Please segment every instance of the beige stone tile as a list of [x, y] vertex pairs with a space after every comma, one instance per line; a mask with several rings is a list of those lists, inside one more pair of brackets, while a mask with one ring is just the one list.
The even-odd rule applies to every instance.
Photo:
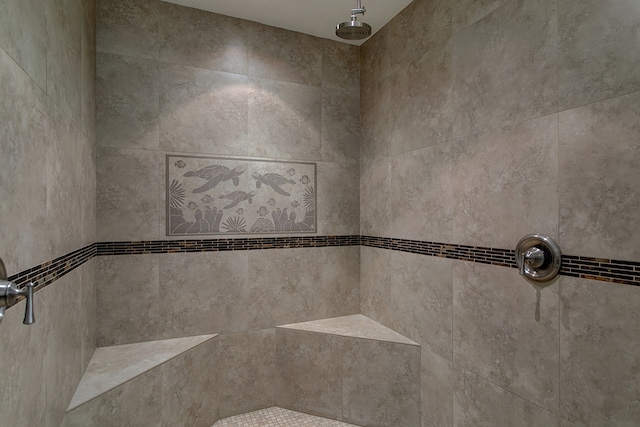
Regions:
[[[45, 427], [59, 427], [64, 417], [68, 405], [82, 376], [84, 368], [82, 364], [81, 353], [82, 342], [81, 307], [79, 296], [80, 289], [83, 285], [82, 280], [82, 275], [79, 269], [75, 269], [46, 288], [42, 291], [35, 294], [34, 298], [45, 298], [50, 307], [44, 316], [35, 311], [36, 322], [43, 322], [47, 325], [48, 329], [42, 343], [41, 356], [43, 360], [44, 376], [38, 380], [44, 384], [46, 400], [46, 420]], [[46, 297], [42, 294], [49, 293]]]
[[360, 313], [360, 298], [359, 294], [360, 284], [360, 250], [359, 246], [353, 246], [351, 247], [332, 247], [322, 248], [322, 279], [321, 283], [322, 289], [322, 300], [325, 305], [323, 317], [332, 317]]
[[85, 18], [81, 29], [82, 33], [81, 56], [81, 127], [86, 136], [94, 143], [96, 140], [96, 60], [95, 7], [95, 0], [90, 0], [81, 2], [82, 9], [85, 14]]
[[360, 150], [360, 127], [359, 123], [360, 111], [359, 90], [331, 89], [323, 88], [322, 93], [322, 149], [321, 158], [326, 161], [345, 162], [357, 164]]
[[414, 0], [390, 22], [386, 43], [386, 53], [389, 57], [390, 65], [394, 72], [401, 70], [407, 65], [420, 59], [429, 50], [451, 38], [452, 22], [452, 9], [454, 2], [435, 0]]
[[558, 422], [557, 416], [473, 374], [457, 367], [453, 374], [454, 392], [453, 413], [455, 426], [503, 426], [544, 427], [555, 426]]
[[162, 183], [160, 163], [165, 160], [159, 152], [138, 150], [108, 148], [103, 147], [98, 149], [97, 156], [97, 235], [99, 241], [126, 241], [153, 240], [159, 238], [161, 208], [159, 194]]
[[358, 234], [360, 227], [360, 211], [359, 206], [360, 198], [359, 185], [359, 169], [357, 164], [333, 163], [323, 162], [318, 164], [318, 213], [319, 233], [326, 235], [341, 235]]
[[558, 227], [558, 150], [557, 115], [550, 115], [503, 128], [497, 131], [489, 131], [459, 140], [454, 143], [452, 164], [453, 178], [453, 243], [508, 248], [514, 247], [521, 237], [531, 233], [547, 234], [556, 240]]
[[391, 188], [392, 184], [392, 161], [388, 158], [380, 158], [372, 161], [363, 161], [361, 165], [360, 184], [360, 230], [363, 235], [367, 235], [386, 236], [390, 235], [391, 226], [392, 198]]
[[352, 338], [359, 338], [369, 340], [389, 342], [398, 344], [418, 346], [418, 344], [381, 324], [361, 314], [355, 314], [351, 315], [334, 317], [311, 321], [278, 326], [277, 328], [282, 328], [347, 337]]
[[80, 199], [82, 245], [85, 246], [96, 242], [96, 198], [97, 190], [96, 167], [96, 146], [86, 135], [79, 136], [83, 141], [81, 145], [81, 179], [82, 185]]
[[457, 33], [472, 25], [481, 19], [492, 13], [506, 2], [506, 0], [460, 0], [453, 3], [452, 9], [452, 19], [453, 33]]
[[0, 389], [3, 397], [0, 401], [0, 412], [5, 420], [18, 420], [26, 426], [47, 426], [47, 412], [48, 406], [45, 379], [48, 375], [44, 370], [47, 335], [52, 329], [48, 322], [50, 318], [50, 297], [42, 291], [37, 293], [34, 299], [34, 311], [36, 318], [36, 323], [28, 326], [22, 324], [25, 311], [25, 301], [21, 302], [6, 311], [0, 330], [0, 338], [2, 342], [0, 349], [0, 360], [10, 366], [11, 374], [6, 376]]
[[569, 422], [563, 419], [560, 419], [560, 427], [574, 427], [577, 425]]
[[550, 411], [557, 413], [559, 393], [558, 362], [558, 313], [558, 283], [538, 289], [519, 276], [517, 270], [466, 262], [456, 261], [453, 270], [453, 310], [454, 314], [453, 333], [453, 360], [456, 365], [474, 373]]
[[627, 0], [612, 2], [605, 2], [594, 0], [562, 0], [558, 2], [559, 56], [559, 98], [560, 110], [566, 109], [640, 90], [640, 77], [637, 72], [640, 67], [640, 57], [637, 53], [638, 39], [638, 29], [637, 25], [640, 13], [634, 0]]
[[637, 398], [640, 394], [640, 340], [640, 287], [619, 285], [566, 277], [562, 277], [560, 283], [561, 316], [560, 341], [561, 416], [577, 425], [634, 426], [640, 418], [640, 409], [637, 404]]
[[158, 325], [160, 337], [169, 338], [210, 333], [226, 333], [247, 330], [249, 314], [247, 308], [249, 304], [247, 292], [248, 258], [248, 251], [227, 252], [177, 253], [159, 255], [160, 259], [159, 275], [160, 279], [159, 286], [160, 293], [165, 301]]
[[47, 2], [40, 0], [5, 0], [0, 5], [0, 45], [39, 86], [42, 90], [46, 90], [46, 61], [47, 47], [46, 6]]
[[137, 255], [102, 256], [97, 259], [96, 276], [97, 304], [97, 340], [98, 346], [105, 346], [157, 340], [159, 333], [158, 327], [160, 315], [159, 274], [159, 255]]
[[322, 311], [324, 304], [322, 300], [322, 290], [318, 285], [321, 281], [322, 263], [322, 253], [320, 248], [305, 248], [301, 249], [277, 249], [261, 251], [250, 251], [248, 257], [249, 268], [248, 281], [248, 299], [249, 329], [261, 329], [273, 327], [279, 324], [293, 323], [322, 317]]
[[46, 147], [49, 140], [47, 102], [45, 94], [4, 51], [0, 49], [0, 97], [2, 104], [0, 108], [0, 141], [0, 191], [2, 195], [0, 206], [0, 216], [3, 222], [0, 232], [0, 241], [4, 242], [0, 251], [9, 276], [51, 259], [51, 243], [47, 237], [46, 226], [46, 180]]
[[423, 348], [421, 354], [421, 427], [440, 427], [453, 426], [453, 380], [452, 376], [453, 366], [451, 362]]
[[457, 138], [489, 128], [495, 128], [557, 111], [557, 13], [555, 0], [517, 0], [506, 3], [484, 19], [454, 36], [452, 58], [453, 80], [453, 103], [454, 113], [453, 136]]
[[394, 319], [390, 326], [410, 339], [419, 343], [422, 347], [450, 360], [452, 356], [453, 290], [452, 260], [393, 251], [386, 254], [388, 258], [389, 278], [389, 286], [386, 293], [392, 307], [399, 308], [391, 313]]
[[420, 425], [420, 348], [415, 346], [360, 339], [344, 339], [342, 367], [343, 376], [343, 421], [373, 427], [398, 426], [416, 427]]
[[366, 162], [388, 156], [393, 138], [395, 116], [393, 116], [394, 111], [392, 107], [396, 94], [393, 93], [394, 87], [394, 80], [392, 76], [373, 84], [369, 89], [361, 89], [360, 98], [361, 102], [360, 107], [361, 142], [360, 155], [361, 162]]
[[219, 359], [218, 369], [220, 377], [220, 418], [227, 417], [273, 406], [275, 405], [276, 380], [275, 374], [276, 370], [275, 362], [276, 358], [275, 335], [275, 329], [265, 329], [257, 331], [252, 331], [220, 336]]
[[247, 367], [249, 358], [248, 345], [248, 333], [242, 332], [240, 333], [220, 335], [218, 338], [218, 364], [217, 368], [219, 375], [219, 417], [224, 418], [248, 412], [249, 402], [246, 396], [249, 390], [252, 386], [248, 384], [249, 380]]
[[148, 372], [125, 384], [95, 399], [67, 414], [61, 427], [84, 427], [88, 426], [103, 427], [110, 427], [117, 425], [136, 427], [160, 427], [162, 423], [162, 401], [159, 397], [162, 391], [162, 378], [161, 371], [156, 369]]
[[247, 154], [248, 105], [249, 95], [251, 91], [247, 77], [242, 75], [171, 64], [160, 64], [160, 149], [168, 151], [178, 151], [204, 153], [243, 155]]
[[453, 231], [452, 196], [452, 187], [451, 144], [445, 143], [398, 155], [391, 159], [391, 213], [390, 224], [392, 235], [397, 238], [401, 238], [439, 242], [451, 242]]
[[217, 338], [214, 338], [201, 344], [164, 364], [159, 368], [161, 377], [162, 414], [161, 427], [171, 427], [182, 425], [193, 427], [211, 427], [218, 419], [219, 391], [217, 350], [218, 346]]
[[[47, 237], [51, 243], [54, 257], [60, 256], [84, 246], [83, 237], [83, 220], [84, 209], [78, 210], [85, 204], [82, 198], [85, 174], [83, 170], [83, 153], [85, 149], [83, 145], [89, 143], [81, 132], [69, 118], [49, 99], [48, 103], [49, 129], [50, 141], [46, 146], [46, 161], [45, 166], [47, 195], [45, 204]], [[70, 229], [78, 232], [70, 233]]]
[[323, 39], [299, 33], [264, 25], [254, 25], [248, 28], [249, 45], [248, 60], [248, 76], [298, 83], [314, 86], [320, 86], [322, 82], [322, 63]]
[[159, 7], [161, 2], [157, 0], [99, 0], [97, 4], [97, 26], [96, 30], [97, 38], [97, 51], [155, 60], [159, 59]]
[[391, 154], [404, 153], [415, 149], [437, 144], [451, 139], [453, 118], [452, 95], [451, 43], [447, 41], [441, 44], [432, 46], [422, 57], [399, 70], [393, 77], [393, 93], [392, 102], [389, 108], [393, 109], [393, 125], [394, 129], [390, 150]]
[[232, 72], [243, 74], [247, 74], [248, 38], [247, 32], [257, 24], [251, 22], [174, 4], [160, 3], [159, 57], [161, 61], [221, 71]]
[[355, 46], [326, 39], [322, 39], [322, 88], [328, 88], [349, 90], [359, 89], [360, 75], [360, 48]]
[[395, 306], [395, 301], [388, 298], [388, 293], [391, 286], [390, 271], [390, 251], [382, 249], [361, 246], [360, 250], [361, 266], [360, 297], [361, 301], [360, 305], [361, 313], [376, 321], [393, 328], [394, 326], [392, 319], [399, 308]]
[[640, 195], [637, 190], [640, 174], [640, 120], [637, 112], [640, 108], [640, 92], [628, 95], [560, 113], [560, 129], [559, 162], [560, 236], [559, 243], [564, 253], [587, 256], [634, 260], [640, 259], [640, 231], [637, 226], [640, 216]]
[[158, 63], [154, 61], [104, 53], [99, 53], [97, 57], [97, 66], [96, 87], [97, 97], [96, 114], [97, 144], [101, 146], [126, 148], [157, 149], [159, 145], [159, 76]]
[[249, 411], [275, 406], [276, 392], [276, 329], [264, 329], [257, 331], [250, 331], [247, 333], [248, 339], [248, 362], [247, 366], [248, 374], [248, 383], [245, 389], [247, 397]]
[[251, 83], [253, 87], [249, 96], [248, 149], [248, 155], [267, 157], [273, 157], [281, 159], [316, 160], [321, 159], [322, 143], [322, 89], [302, 84], [263, 79], [252, 78]]
[[83, 17], [85, 22], [85, 26], [92, 29], [91, 31], [95, 34], [96, 22], [96, 6], [97, 0], [84, 0], [80, 2], [83, 14]]
[[394, 64], [391, 63], [391, 57], [388, 53], [388, 39], [391, 26], [386, 25], [370, 38], [360, 47], [361, 89], [362, 94], [371, 91], [381, 81], [395, 71]]
[[[68, 408], [72, 410], [105, 393], [132, 380], [148, 371], [156, 368], [175, 358], [181, 358], [188, 351], [216, 337], [215, 334], [136, 343], [97, 348], [90, 361], [85, 371]], [[212, 346], [209, 351], [216, 349]]]
[[80, 83], [82, 78], [82, 27], [83, 23], [82, 12], [79, 3], [75, 0], [50, 0], [46, 2], [47, 24], [47, 58], [46, 62], [47, 78], [47, 95], [79, 126], [82, 122], [82, 96]]
[[97, 336], [97, 294], [95, 281], [96, 275], [96, 258], [92, 258], [80, 267], [82, 281], [77, 291], [80, 307], [78, 315], [75, 321], [79, 324], [81, 339], [80, 356], [82, 371], [86, 368], [96, 348]]
[[280, 407], [334, 419], [342, 420], [342, 366], [343, 360], [342, 351], [343, 343], [342, 338], [329, 335], [311, 333], [285, 329], [276, 329], [276, 379], [277, 383], [276, 402]]

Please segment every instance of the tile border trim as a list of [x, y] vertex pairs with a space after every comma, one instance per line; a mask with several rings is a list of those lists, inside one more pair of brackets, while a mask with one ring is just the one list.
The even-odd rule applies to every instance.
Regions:
[[[444, 258], [512, 268], [516, 268], [514, 250], [433, 242], [361, 235], [343, 235], [341, 236], [305, 236], [208, 239], [166, 240], [118, 242], [97, 242], [9, 277], [8, 279], [20, 287], [32, 280], [37, 286], [36, 291], [44, 288], [96, 256], [155, 254], [202, 252], [329, 247], [352, 246], [364, 246]], [[640, 286], [640, 262], [626, 261], [579, 256], [563, 255], [560, 275], [626, 285]]]
[[[515, 261], [515, 250], [434, 242], [367, 236], [361, 236], [361, 246], [366, 246], [419, 254], [513, 268], [517, 268]], [[640, 262], [626, 261], [579, 256], [563, 255], [559, 275], [620, 284], [640, 286]]]
[[39, 290], [47, 286], [96, 256], [96, 244], [94, 243], [64, 255], [55, 259], [33, 267], [8, 277], [9, 281], [13, 282], [20, 287], [29, 282], [34, 282], [36, 285], [35, 291]]

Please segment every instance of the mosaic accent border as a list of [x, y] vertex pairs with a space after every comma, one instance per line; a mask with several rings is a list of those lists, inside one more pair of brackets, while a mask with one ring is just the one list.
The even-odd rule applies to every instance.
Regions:
[[36, 284], [36, 291], [42, 289], [75, 269], [96, 256], [96, 244], [94, 243], [42, 264], [8, 277], [8, 280], [21, 287], [29, 282]]
[[[110, 242], [97, 242], [9, 277], [8, 279], [21, 287], [31, 280], [37, 285], [36, 290], [42, 289], [96, 256], [200, 252], [329, 247], [350, 246], [364, 246], [498, 266], [516, 268], [514, 250], [433, 242], [358, 235], [345, 235], [341, 236], [310, 236], [216, 239], [162, 240], [152, 241]], [[563, 255], [560, 274], [566, 276], [627, 285], [640, 286], [640, 262], [626, 261], [567, 255]]]
[[[368, 236], [361, 236], [361, 245], [399, 251], [479, 263], [513, 268], [517, 268], [515, 260], [515, 250], [462, 245], [432, 242]], [[567, 255], [563, 255], [561, 264], [560, 275], [627, 285], [640, 286], [640, 262], [625, 261]]]
[[253, 238], [182, 240], [167, 240], [132, 242], [97, 242], [97, 256], [112, 255], [153, 254], [187, 252], [231, 251], [273, 249], [304, 248], [339, 246], [360, 246], [360, 235], [347, 235], [345, 236], [320, 236]]
[[366, 236], [361, 236], [361, 245], [366, 246], [393, 250], [418, 254], [452, 259], [506, 267], [516, 268], [514, 250], [461, 245], [422, 241]]

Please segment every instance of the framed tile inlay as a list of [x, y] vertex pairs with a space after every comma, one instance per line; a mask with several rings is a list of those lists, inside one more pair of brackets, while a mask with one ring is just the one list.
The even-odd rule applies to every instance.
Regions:
[[261, 160], [221, 157], [174, 155], [166, 155], [166, 236], [182, 236], [228, 234], [271, 234], [294, 233], [317, 233], [317, 164], [313, 163]]

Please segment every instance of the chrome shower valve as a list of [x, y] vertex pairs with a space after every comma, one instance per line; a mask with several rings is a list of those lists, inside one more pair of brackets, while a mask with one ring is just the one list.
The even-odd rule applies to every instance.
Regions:
[[520, 274], [531, 280], [538, 282], [544, 282], [552, 280], [558, 274], [561, 264], [561, 252], [559, 247], [552, 239], [547, 236], [536, 234], [531, 234], [522, 238], [518, 243], [515, 251], [516, 257], [516, 261]]

